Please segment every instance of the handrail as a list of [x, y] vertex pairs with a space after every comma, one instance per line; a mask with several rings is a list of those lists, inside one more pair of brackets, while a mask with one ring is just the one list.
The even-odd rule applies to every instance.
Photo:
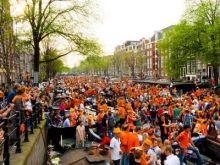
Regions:
[[9, 120], [16, 116], [16, 114], [12, 115], [8, 116], [10, 117], [4, 117], [1, 119], [5, 120]]
[[6, 123], [4, 121], [0, 123], [0, 128]]
[[18, 128], [14, 128], [10, 133], [8, 133], [9, 138], [17, 129]]
[[15, 114], [10, 116], [7, 118], [9, 120], [15, 117], [17, 115]]
[[[31, 132], [33, 135], [33, 129], [36, 128], [42, 119], [42, 108], [40, 105], [40, 103], [36, 103], [33, 107], [33, 111], [27, 118], [25, 111], [15, 111], [15, 114], [11, 115], [7, 117], [2, 118], [3, 121], [0, 124], [0, 128], [3, 128], [4, 132], [4, 139], [0, 142], [0, 146], [4, 146], [3, 161], [5, 165], [10, 165], [10, 152], [14, 149], [11, 146], [16, 146], [16, 153], [21, 153], [21, 149], [20, 145], [21, 141], [20, 126], [21, 123], [24, 123], [25, 127], [24, 136], [24, 142], [28, 142], [28, 133], [29, 135], [28, 129], [29, 125], [31, 128]], [[13, 129], [9, 131], [9, 120], [13, 120], [12, 119], [15, 121], [15, 125], [13, 125]], [[9, 141], [10, 137], [14, 136], [15, 134], [16, 136], [16, 140], [12, 142], [14, 143], [11, 145], [10, 145]]]

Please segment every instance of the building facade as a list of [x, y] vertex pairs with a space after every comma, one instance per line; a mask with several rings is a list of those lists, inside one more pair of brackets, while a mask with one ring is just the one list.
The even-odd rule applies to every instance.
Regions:
[[20, 51], [16, 50], [15, 49], [16, 45], [16, 41], [14, 33], [13, 19], [11, 16], [10, 5], [9, 0], [2, 0], [0, 3], [0, 33], [1, 37], [0, 48], [0, 84], [5, 83], [18, 82], [23, 79], [24, 75], [26, 76], [26, 75], [31, 73], [32, 59], [32, 55], [30, 47], [27, 49], [22, 47]]

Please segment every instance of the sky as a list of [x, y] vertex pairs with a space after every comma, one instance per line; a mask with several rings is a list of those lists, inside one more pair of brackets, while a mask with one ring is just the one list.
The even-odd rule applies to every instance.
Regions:
[[[116, 46], [121, 44], [127, 40], [138, 40], [144, 37], [147, 38], [152, 36], [154, 32], [162, 29], [171, 25], [178, 23], [185, 9], [184, 0], [98, 0], [99, 6], [101, 19], [100, 23], [98, 23], [93, 27], [94, 35], [101, 44], [103, 46], [104, 54], [108, 55], [113, 53]], [[68, 66], [74, 66], [78, 65], [80, 60], [82, 60], [82, 57], [69, 55], [67, 56], [65, 61]]]
[[[162, 29], [174, 24], [178, 23], [185, 9], [184, 0], [95, 0], [98, 4], [98, 15], [100, 15], [100, 20], [98, 21], [90, 27], [92, 35], [102, 45], [103, 49], [105, 55], [113, 54], [114, 48], [118, 45], [122, 44], [128, 40], [139, 40], [144, 37], [148, 38], [152, 36], [154, 32]], [[83, 57], [71, 54], [63, 59], [66, 65], [71, 67], [79, 65], [79, 64]], [[15, 1], [17, 0], [10, 0]]]

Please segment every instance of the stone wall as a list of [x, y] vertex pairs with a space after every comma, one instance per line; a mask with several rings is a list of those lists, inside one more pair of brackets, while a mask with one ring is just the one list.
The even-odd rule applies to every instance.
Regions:
[[39, 131], [40, 129], [38, 136], [38, 138], [37, 138], [35, 143], [32, 149], [32, 151], [29, 156], [26, 163], [28, 165], [43, 165], [46, 159], [46, 149], [47, 145], [46, 138], [46, 132], [45, 128], [40, 128]]
[[45, 120], [43, 121], [41, 121], [41, 123], [37, 129], [34, 129], [34, 134], [30, 135], [29, 136], [29, 142], [23, 143], [22, 141], [21, 146], [22, 153], [17, 154], [13, 153], [11, 153], [10, 158], [10, 164], [13, 165], [41, 165], [45, 164], [46, 159], [47, 139], [46, 141], [47, 133], [45, 126], [46, 122]]

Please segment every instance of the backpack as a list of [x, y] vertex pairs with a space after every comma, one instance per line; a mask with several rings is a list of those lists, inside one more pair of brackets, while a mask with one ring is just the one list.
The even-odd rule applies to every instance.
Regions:
[[115, 122], [113, 118], [109, 118], [108, 121], [108, 126], [112, 128], [115, 126]]
[[187, 114], [187, 115], [184, 116], [184, 126], [191, 126], [192, 121], [191, 120], [191, 116]]

